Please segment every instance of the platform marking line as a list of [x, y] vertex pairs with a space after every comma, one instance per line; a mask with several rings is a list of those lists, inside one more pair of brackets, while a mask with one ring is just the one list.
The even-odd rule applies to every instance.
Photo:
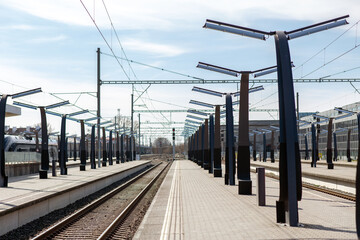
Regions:
[[179, 189], [179, 180], [177, 176], [178, 175], [179, 163], [180, 162], [176, 161], [171, 187], [169, 195], [168, 202], [165, 214], [164, 220], [160, 237], [161, 240], [166, 240], [170, 238], [172, 222], [174, 221], [176, 225], [176, 211], [175, 213], [175, 217], [174, 214], [174, 207], [175, 209], [178, 207], [176, 203], [177, 201], [177, 197], [179, 197], [179, 193], [178, 195], [177, 192]]

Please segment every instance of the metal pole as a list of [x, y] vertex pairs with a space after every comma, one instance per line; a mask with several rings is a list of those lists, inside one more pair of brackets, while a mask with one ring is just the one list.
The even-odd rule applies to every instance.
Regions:
[[[134, 105], [133, 98], [134, 94], [132, 92], [131, 97], [131, 123], [130, 140], [130, 159], [131, 161], [134, 160], [133, 157], [133, 112], [134, 114], [133, 107], [133, 103]], [[134, 90], [134, 86], [132, 84], [132, 91]]]
[[284, 31], [276, 31], [275, 38], [276, 53], [277, 59], [278, 89], [279, 97], [280, 131], [280, 161], [279, 165], [280, 185], [280, 196], [279, 201], [276, 202], [277, 218], [277, 222], [286, 222], [291, 226], [298, 226], [299, 221], [298, 212], [298, 201], [301, 196], [301, 167], [298, 153], [299, 149], [298, 146], [297, 131], [295, 107], [295, 102], [291, 62], [287, 36]]
[[256, 158], [256, 133], [254, 133], [254, 134], [253, 138], [254, 136], [253, 141], [253, 161], [254, 161], [258, 160]]
[[226, 172], [227, 176], [225, 176], [225, 184], [234, 185], [235, 185], [235, 165], [234, 152], [235, 154], [234, 147], [234, 136], [233, 115], [233, 107], [231, 94], [228, 93], [226, 96], [226, 146], [227, 158], [228, 156], [226, 163], [227, 167]]
[[214, 134], [214, 177], [222, 177], [221, 155], [221, 145], [220, 126], [220, 105], [216, 105], [215, 108], [215, 115]]
[[337, 143], [337, 139], [336, 132], [333, 133], [334, 148], [334, 161], [337, 161], [338, 156]]
[[173, 133], [173, 137], [172, 135], [173, 139], [173, 162], [175, 159], [175, 128], [172, 129]]
[[[355, 208], [356, 214], [356, 227], [358, 239], [360, 239], [360, 166], [359, 162], [360, 156], [360, 134], [358, 134], [358, 151], [356, 173], [356, 210]], [[357, 126], [359, 130], [360, 128], [360, 113], [357, 113]]]
[[351, 130], [352, 129], [348, 129], [348, 133], [347, 144], [347, 161], [350, 162], [352, 161], [351, 158], [350, 144]]
[[60, 164], [60, 174], [63, 175], [67, 175], [66, 158], [66, 115], [64, 115], [62, 116], [61, 127], [60, 146], [60, 160], [59, 158]]
[[266, 144], [266, 134], [264, 131], [263, 136], [263, 162], [266, 162], [267, 157]]
[[209, 132], [210, 138], [210, 160], [209, 173], [213, 173], [214, 165], [214, 117], [212, 113], [210, 116]]
[[208, 119], [205, 119], [204, 128], [204, 153], [203, 164], [204, 170], [209, 170], [210, 153], [209, 150], [209, 132]]
[[116, 164], [119, 164], [120, 162], [120, 154], [119, 147], [120, 141], [119, 137], [119, 133], [117, 130], [116, 135]]
[[113, 156], [112, 146], [113, 148], [112, 139], [112, 130], [110, 130], [109, 136], [108, 151], [109, 165], [113, 165], [113, 157], [112, 154]]
[[316, 147], [317, 149], [316, 142], [316, 135], [315, 124], [311, 124], [312, 141], [312, 158], [311, 167], [316, 167], [317, 158], [316, 153], [317, 152]]
[[138, 114], [139, 128], [139, 137], [138, 135], [139, 139], [139, 161], [141, 157], [140, 158], [141, 154], [141, 139], [140, 124], [140, 113]]
[[93, 125], [91, 129], [91, 146], [90, 155], [91, 169], [96, 169], [95, 156], [95, 125]]
[[80, 148], [80, 171], [85, 171], [86, 169], [86, 157], [85, 140], [85, 131], [84, 120], [80, 120], [81, 128]]
[[47, 179], [47, 173], [49, 169], [49, 159], [48, 142], [47, 125], [45, 109], [44, 107], [40, 107], [41, 119], [42, 142], [41, 145], [41, 168], [39, 171], [39, 175], [40, 179]]
[[6, 103], [8, 95], [4, 94], [3, 94], [1, 98], [0, 105], [0, 152], [0, 187], [7, 187], [8, 185], [8, 176], [6, 176], [5, 169], [5, 153], [4, 148], [5, 124], [5, 123]]
[[101, 165], [101, 147], [100, 126], [101, 108], [101, 98], [100, 91], [101, 82], [100, 75], [100, 48], [98, 48], [97, 51], [97, 118], [98, 116], [97, 123], [97, 130], [98, 148], [98, 166], [100, 169]]
[[327, 145], [327, 159], [328, 169], [332, 169], [334, 168], [334, 164], [332, 162], [332, 136], [333, 122], [333, 118], [331, 118], [329, 119], [328, 128]]

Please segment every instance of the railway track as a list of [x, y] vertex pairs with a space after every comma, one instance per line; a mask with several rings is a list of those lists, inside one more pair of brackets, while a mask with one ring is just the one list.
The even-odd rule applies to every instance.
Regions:
[[[356, 196], [351, 194], [336, 190], [327, 188], [304, 182], [302, 184], [303, 187], [307, 188], [321, 192], [338, 197], [352, 201], [356, 202]], [[268, 177], [279, 180], [279, 176], [276, 175], [272, 173], [265, 173], [266, 177]], [[250, 170], [253, 172], [255, 172], [255, 170]]]
[[[32, 239], [104, 239], [115, 238], [124, 239], [128, 238], [129, 233], [134, 232], [134, 221], [127, 221], [136, 207], [142, 200], [148, 191], [154, 187], [154, 183], [158, 183], [161, 179], [158, 178], [164, 175], [170, 164], [159, 163], [136, 177], [130, 180], [96, 200], [42, 232]], [[136, 220], [139, 222], [139, 216], [144, 215], [145, 207], [142, 205], [140, 210], [141, 214], [137, 214]], [[152, 197], [148, 197], [150, 202]], [[156, 192], [156, 189], [151, 191]], [[116, 233], [113, 232], [118, 229]]]

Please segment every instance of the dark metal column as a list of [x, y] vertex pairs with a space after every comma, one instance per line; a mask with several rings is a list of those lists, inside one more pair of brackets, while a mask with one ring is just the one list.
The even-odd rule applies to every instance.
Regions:
[[309, 153], [308, 142], [307, 135], [305, 135], [305, 160], [308, 160], [309, 158]]
[[338, 156], [337, 143], [337, 139], [336, 132], [333, 132], [334, 149], [334, 159], [332, 160], [337, 161]]
[[80, 171], [85, 171], [86, 169], [86, 156], [85, 139], [85, 131], [84, 120], [80, 120], [81, 130], [80, 147]]
[[328, 128], [327, 145], [327, 159], [328, 169], [334, 169], [334, 164], [332, 162], [332, 140], [333, 122], [333, 118], [331, 118], [329, 119]]
[[253, 161], [254, 161], [258, 160], [256, 158], [256, 133], [254, 133], [253, 144]]
[[7, 187], [8, 185], [8, 176], [6, 176], [5, 169], [5, 153], [4, 149], [5, 143], [4, 145], [5, 129], [5, 120], [6, 106], [7, 96], [9, 95], [3, 94], [0, 101], [0, 187]]
[[237, 152], [238, 150], [237, 161], [237, 167], [238, 189], [238, 194], [252, 195], [252, 182], [250, 176], [250, 155], [249, 132], [249, 100], [248, 96], [249, 90], [249, 73], [243, 73], [241, 77], [240, 94], [239, 118], [238, 135], [238, 145]]
[[100, 169], [101, 163], [101, 134], [100, 127], [101, 109], [101, 99], [100, 97], [101, 89], [100, 68], [100, 60], [101, 60], [100, 56], [101, 52], [100, 53], [100, 48], [97, 48], [97, 118], [98, 116], [97, 123], [97, 130], [98, 148], [98, 166]]
[[271, 150], [270, 154], [271, 162], [274, 163], [275, 163], [274, 150], [275, 152], [275, 131], [272, 131], [271, 134]]
[[316, 167], [317, 158], [316, 154], [317, 152], [316, 148], [317, 150], [316, 139], [316, 135], [315, 124], [311, 124], [312, 141], [312, 158], [311, 167]]
[[133, 146], [132, 157], [133, 160], [136, 160], [136, 140], [134, 135], [132, 135], [131, 138], [131, 146]]
[[263, 162], [266, 162], [267, 157], [266, 144], [266, 134], [264, 131], [263, 136]]
[[49, 159], [48, 142], [47, 123], [46, 115], [44, 107], [38, 107], [40, 108], [41, 120], [42, 141], [41, 146], [41, 166], [39, 171], [39, 175], [40, 179], [47, 179], [47, 173], [49, 169]]
[[221, 145], [220, 126], [220, 106], [218, 105], [216, 106], [215, 107], [215, 117], [214, 136], [214, 177], [222, 177], [221, 155]]
[[112, 138], [112, 130], [110, 130], [109, 137], [108, 151], [109, 161], [109, 165], [113, 165], [113, 154], [112, 147], [113, 149]]
[[59, 160], [60, 162], [60, 174], [63, 175], [67, 175], [66, 158], [66, 153], [67, 149], [66, 144], [66, 115], [64, 115], [62, 116], [61, 127], [60, 146]]
[[210, 158], [209, 141], [209, 130], [208, 119], [205, 119], [204, 128], [204, 151], [203, 166], [205, 170], [209, 170], [210, 166]]
[[351, 159], [350, 144], [351, 133], [351, 129], [348, 129], [348, 133], [347, 144], [347, 161], [349, 162], [353, 161]]
[[[358, 159], [357, 163], [356, 174], [356, 213], [356, 226], [358, 239], [360, 239], [360, 166], [359, 162], [360, 156], [360, 133], [358, 133], [358, 154], [357, 159]], [[360, 113], [357, 113], [357, 126], [359, 130], [360, 128]]]
[[200, 139], [199, 134], [200, 130], [199, 128], [196, 132], [196, 162], [199, 166], [200, 158], [199, 150], [200, 148]]
[[233, 107], [231, 94], [227, 94], [226, 97], [226, 150], [227, 154], [225, 174], [225, 184], [234, 185], [235, 185], [235, 161], [234, 140], [234, 136], [233, 115]]
[[283, 31], [277, 31], [275, 35], [276, 54], [277, 56], [279, 104], [280, 124], [280, 161], [279, 165], [280, 185], [280, 199], [276, 202], [277, 216], [277, 222], [286, 222], [291, 226], [298, 226], [299, 221], [298, 214], [298, 200], [299, 190], [301, 194], [301, 183], [299, 179], [301, 180], [300, 159], [297, 159], [299, 155], [296, 151], [299, 151], [297, 137], [297, 130], [295, 108], [295, 102], [292, 73], [291, 66], [291, 62], [287, 36]]
[[76, 141], [76, 137], [75, 135], [74, 140], [73, 154], [73, 158], [75, 162], [77, 158], [77, 154]]
[[91, 129], [91, 146], [90, 155], [91, 169], [96, 169], [95, 154], [95, 125], [93, 125]]
[[124, 153], [124, 134], [121, 134], [120, 144], [121, 142], [120, 149], [120, 155], [121, 163], [124, 163], [125, 162]]
[[120, 142], [119, 137], [119, 133], [117, 130], [116, 135], [116, 164], [119, 164], [120, 162], [120, 155], [119, 146]]
[[106, 138], [106, 132], [104, 127], [102, 127], [103, 137], [103, 155], [102, 166], [105, 167], [107, 166], [107, 154], [106, 147], [107, 149]]
[[209, 169], [209, 173], [213, 173], [214, 165], [214, 117], [212, 113], [210, 116], [209, 132], [210, 146], [210, 156]]
[[201, 162], [200, 166], [203, 168], [204, 167], [203, 163], [204, 165], [205, 159], [205, 127], [203, 123], [201, 126]]

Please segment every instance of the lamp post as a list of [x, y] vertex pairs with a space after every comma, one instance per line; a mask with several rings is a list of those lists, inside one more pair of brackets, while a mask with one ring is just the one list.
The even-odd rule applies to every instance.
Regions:
[[208, 28], [258, 39], [265, 40], [267, 35], [274, 35], [275, 41], [278, 72], [277, 70], [278, 78], [279, 108], [280, 122], [280, 160], [279, 164], [280, 186], [280, 197], [276, 204], [277, 214], [277, 222], [286, 222], [291, 226], [298, 226], [299, 221], [298, 216], [298, 202], [301, 198], [302, 191], [301, 180], [301, 169], [296, 121], [295, 102], [291, 64], [288, 40], [307, 35], [324, 30], [346, 24], [347, 15], [342, 17], [326, 21], [306, 27], [287, 32], [285, 31], [277, 31], [267, 32], [212, 20], [207, 20], [203, 28]]

